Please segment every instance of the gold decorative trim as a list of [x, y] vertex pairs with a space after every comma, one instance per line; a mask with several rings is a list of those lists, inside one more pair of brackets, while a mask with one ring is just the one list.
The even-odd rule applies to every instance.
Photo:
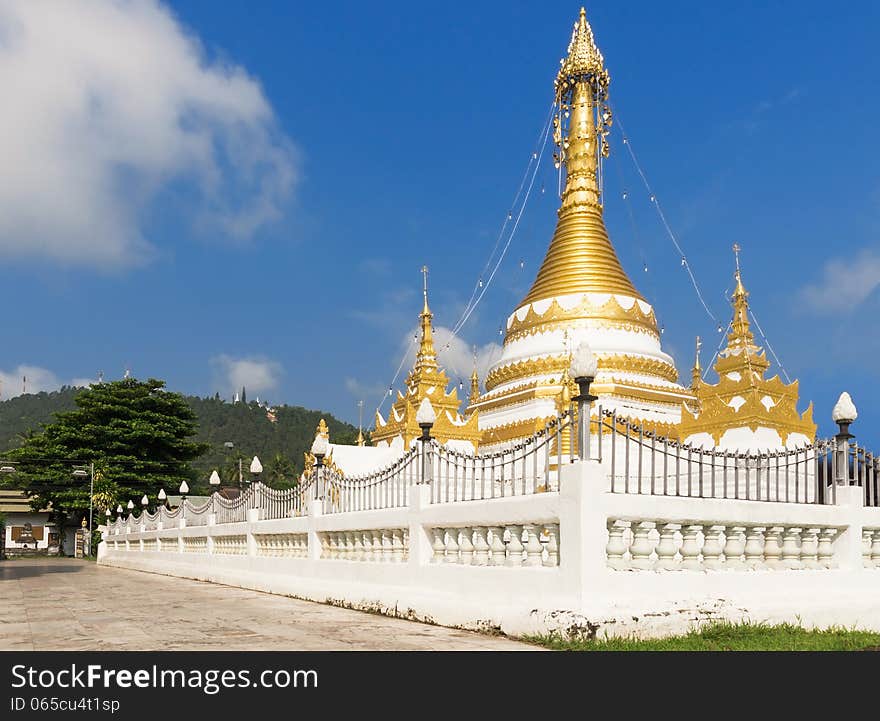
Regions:
[[538, 329], [550, 326], [559, 327], [561, 323], [579, 320], [589, 320], [603, 323], [607, 327], [621, 327], [621, 324], [628, 324], [627, 330], [640, 329], [659, 337], [653, 307], [648, 314], [643, 312], [638, 301], [642, 299], [636, 294], [626, 294], [635, 299], [630, 309], [624, 309], [614, 293], [609, 293], [609, 299], [603, 304], [592, 304], [584, 292], [581, 302], [569, 309], [565, 310], [555, 298], [545, 311], [539, 314], [534, 308], [534, 302], [529, 301], [529, 307], [521, 321], [518, 317], [518, 313], [525, 303], [511, 317], [508, 324], [505, 344], [519, 337], [534, 328]]
[[[571, 363], [569, 355], [555, 355], [512, 363], [492, 370], [487, 376], [485, 385], [488, 392], [502, 384], [516, 379], [564, 372]], [[611, 374], [615, 372], [632, 373], [660, 377], [672, 383], [678, 380], [678, 372], [674, 365], [657, 359], [625, 354], [597, 354], [600, 374]]]

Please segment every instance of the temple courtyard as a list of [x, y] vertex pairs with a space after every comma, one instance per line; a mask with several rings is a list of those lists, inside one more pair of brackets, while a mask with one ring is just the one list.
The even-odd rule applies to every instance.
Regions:
[[97, 565], [93, 562], [62, 558], [35, 558], [0, 561], [0, 650], [474, 650], [538, 650], [532, 646], [504, 638], [440, 627], [221, 585]]

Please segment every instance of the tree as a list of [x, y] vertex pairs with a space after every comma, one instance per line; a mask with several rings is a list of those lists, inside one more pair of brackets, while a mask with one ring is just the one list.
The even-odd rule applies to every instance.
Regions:
[[294, 465], [290, 459], [282, 453], [276, 453], [270, 460], [264, 471], [264, 479], [267, 485], [278, 490], [286, 490], [295, 486], [298, 482]]
[[30, 495], [32, 508], [50, 507], [59, 521], [69, 515], [83, 515], [89, 507], [89, 479], [75, 478], [72, 473], [74, 464], [94, 462], [99, 471], [100, 484], [95, 490], [103, 506], [108, 501], [107, 494], [116, 496], [124, 504], [131, 498], [137, 506], [143, 494], [154, 499], [161, 487], [169, 493], [175, 492], [183, 479], [193, 483], [195, 475], [189, 464], [207, 449], [207, 445], [190, 439], [196, 434], [196, 417], [183, 396], [165, 390], [165, 382], [154, 379], [139, 381], [132, 377], [116, 381], [97, 384], [76, 395], [76, 410], [58, 413], [54, 422], [44, 425], [40, 431], [25, 438], [22, 445], [9, 454], [20, 464], [15, 483]]

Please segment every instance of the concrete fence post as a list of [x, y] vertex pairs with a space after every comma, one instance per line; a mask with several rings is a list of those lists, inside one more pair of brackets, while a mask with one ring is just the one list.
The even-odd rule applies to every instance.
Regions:
[[258, 555], [257, 550], [257, 544], [254, 533], [254, 523], [259, 522], [260, 508], [252, 508], [247, 510], [247, 529], [246, 533], [247, 555], [250, 557], [255, 557]]
[[408, 564], [412, 566], [419, 566], [428, 564], [432, 558], [433, 552], [431, 540], [422, 522], [423, 511], [430, 507], [431, 487], [429, 483], [420, 483], [409, 487], [408, 491], [408, 523], [409, 547]]
[[560, 466], [560, 498], [559, 563], [563, 576], [566, 580], [566, 592], [572, 594], [578, 604], [583, 603], [591, 593], [602, 587], [607, 568], [605, 548], [607, 543], [606, 530], [606, 513], [604, 501], [605, 480], [602, 465], [595, 461], [586, 460]]
[[317, 518], [323, 515], [323, 500], [314, 498], [308, 501], [308, 505], [307, 518], [308, 516], [307, 549], [309, 560], [316, 560], [320, 559], [322, 550], [321, 541], [317, 528]]
[[208, 514], [207, 524], [206, 545], [206, 551], [208, 555], [214, 555], [214, 544], [213, 527], [217, 525], [217, 517], [215, 513]]
[[840, 510], [840, 523], [844, 527], [833, 545], [833, 558], [838, 568], [846, 570], [861, 570], [863, 562], [862, 553], [862, 512], [864, 504], [863, 488], [859, 486], [839, 485], [836, 490], [837, 496], [837, 506]]

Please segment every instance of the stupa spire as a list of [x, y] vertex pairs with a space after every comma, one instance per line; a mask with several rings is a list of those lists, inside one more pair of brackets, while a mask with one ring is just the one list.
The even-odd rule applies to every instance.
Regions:
[[479, 399], [480, 393], [480, 388], [479, 377], [477, 369], [477, 358], [476, 347], [473, 348], [473, 370], [471, 376], [471, 389], [469, 399], [469, 403], [472, 404], [476, 403]]
[[428, 300], [428, 266], [423, 266], [421, 271], [423, 275], [423, 309], [420, 315], [420, 340], [419, 349], [417, 355], [416, 368], [437, 367], [436, 354], [433, 343], [432, 323], [433, 315], [429, 307]]
[[692, 388], [696, 389], [700, 382], [702, 375], [701, 358], [702, 340], [700, 336], [697, 336], [696, 341], [695, 361], [692, 370]]
[[554, 156], [556, 164], [565, 168], [565, 183], [558, 212], [559, 220], [547, 253], [533, 285], [523, 304], [562, 295], [588, 292], [621, 294], [643, 300], [622, 267], [609, 238], [603, 220], [601, 191], [601, 159], [608, 156], [607, 136], [611, 125], [611, 113], [606, 103], [610, 78], [583, 9], [574, 27], [567, 55], [563, 60], [555, 82], [557, 114], [554, 120], [554, 140], [559, 148]]

